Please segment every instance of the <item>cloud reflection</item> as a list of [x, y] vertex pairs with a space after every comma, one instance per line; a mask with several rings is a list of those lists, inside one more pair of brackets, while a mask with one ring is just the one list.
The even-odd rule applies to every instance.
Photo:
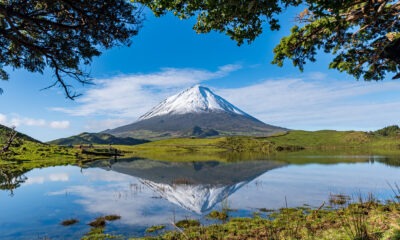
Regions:
[[31, 176], [25, 181], [24, 185], [39, 184], [43, 184], [46, 182], [65, 182], [69, 181], [69, 174], [65, 173], [52, 173], [47, 175], [41, 176]]
[[118, 222], [125, 224], [145, 227], [172, 222], [174, 218], [181, 219], [188, 217], [198, 218], [199, 216], [195, 214], [176, 207], [172, 204], [162, 199], [151, 190], [145, 186], [136, 178], [124, 174], [96, 169], [86, 169], [84, 173], [91, 180], [84, 186], [71, 186], [59, 191], [49, 193], [50, 196], [63, 195], [66, 193], [80, 197], [75, 201], [83, 206], [87, 212], [97, 215], [119, 214], [122, 219]]
[[24, 185], [39, 184], [43, 184], [45, 181], [45, 177], [39, 176], [35, 176], [37, 177], [30, 177], [25, 181]]

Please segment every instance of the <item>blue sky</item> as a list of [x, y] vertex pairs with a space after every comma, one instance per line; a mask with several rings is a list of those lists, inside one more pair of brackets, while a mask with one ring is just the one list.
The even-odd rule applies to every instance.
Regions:
[[331, 55], [320, 54], [316, 63], [307, 64], [305, 71], [301, 73], [288, 62], [281, 68], [270, 64], [273, 57], [272, 50], [282, 36], [287, 35], [294, 22], [294, 12], [290, 11], [281, 16], [282, 29], [278, 32], [266, 31], [251, 44], [238, 47], [236, 43], [222, 33], [197, 34], [192, 30], [193, 20], [181, 21], [170, 15], [159, 18], [154, 17], [147, 11], [143, 27], [137, 36], [132, 39], [133, 43], [130, 47], [119, 47], [106, 51], [87, 68], [96, 84], [84, 86], [77, 85], [76, 90], [84, 95], [74, 101], [67, 100], [59, 87], [40, 91], [52, 83], [52, 75], [48, 71], [44, 75], [29, 73], [23, 70], [9, 70], [11, 80], [0, 82], [0, 86], [5, 92], [0, 97], [0, 123], [9, 126], [14, 125], [18, 130], [43, 141], [74, 135], [84, 131], [95, 132], [134, 122], [141, 115], [165, 98], [195, 84], [201, 84], [209, 87], [215, 92], [248, 113], [267, 123], [294, 129], [316, 130], [320, 129], [355, 130], [372, 130], [393, 124], [398, 124], [400, 104], [400, 83], [389, 79], [379, 82], [369, 82], [359, 81], [347, 75], [327, 68]]

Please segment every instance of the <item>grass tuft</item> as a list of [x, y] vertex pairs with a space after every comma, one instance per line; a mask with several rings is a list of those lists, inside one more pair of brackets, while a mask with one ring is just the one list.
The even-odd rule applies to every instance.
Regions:
[[163, 229], [165, 229], [166, 226], [164, 225], [155, 225], [157, 226], [152, 226], [146, 229], [147, 234], [148, 233], [151, 233], [159, 231]]
[[200, 226], [200, 222], [198, 220], [188, 219], [184, 219], [186, 220], [181, 220], [175, 223], [175, 227], [176, 226], [180, 228], [187, 228]]
[[342, 206], [348, 203], [349, 203], [350, 199], [351, 199], [350, 196], [342, 194], [331, 194], [329, 197], [329, 204], [333, 206], [336, 205]]
[[61, 225], [66, 226], [70, 226], [75, 224], [79, 222], [79, 220], [75, 219], [68, 219], [63, 221], [62, 220]]
[[106, 221], [113, 221], [121, 219], [121, 216], [117, 215], [108, 215], [100, 217], [97, 218], [93, 221], [89, 223], [89, 225], [95, 228], [104, 228], [106, 225]]
[[89, 225], [95, 228], [104, 228], [106, 224], [106, 219], [103, 217], [99, 217], [97, 218], [93, 221], [89, 223]]
[[227, 220], [228, 219], [228, 215], [226, 211], [218, 211], [214, 210], [216, 211], [211, 211], [207, 216], [207, 218], [220, 220], [223, 221]]
[[105, 220], [109, 221], [113, 221], [121, 219], [121, 216], [119, 215], [108, 215], [104, 217], [105, 219]]

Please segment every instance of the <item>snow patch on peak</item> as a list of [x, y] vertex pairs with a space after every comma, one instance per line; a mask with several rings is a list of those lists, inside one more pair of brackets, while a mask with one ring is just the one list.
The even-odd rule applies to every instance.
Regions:
[[200, 85], [196, 85], [166, 99], [158, 105], [145, 114], [140, 117], [139, 121], [151, 118], [157, 116], [172, 114], [201, 113], [212, 112], [225, 112], [234, 113], [246, 116], [251, 116], [238, 108], [221, 97], [213, 93], [209, 88]]

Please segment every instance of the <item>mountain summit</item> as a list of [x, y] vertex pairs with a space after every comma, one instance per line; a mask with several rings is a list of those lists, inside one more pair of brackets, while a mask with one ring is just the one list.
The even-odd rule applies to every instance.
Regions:
[[220, 135], [225, 136], [236, 135], [259, 136], [267, 136], [279, 132], [287, 131], [286, 129], [266, 124], [246, 113], [213, 92], [209, 88], [198, 85], [196, 85], [166, 99], [139, 118], [137, 122], [110, 130], [104, 132], [121, 137], [131, 137], [149, 139], [159, 139], [173, 137], [206, 137]]
[[168, 98], [139, 118], [139, 121], [151, 118], [157, 116], [172, 114], [200, 113], [224, 112], [246, 116], [250, 117], [251, 116], [236, 107], [221, 97], [213, 93], [209, 88], [200, 85], [196, 85]]

